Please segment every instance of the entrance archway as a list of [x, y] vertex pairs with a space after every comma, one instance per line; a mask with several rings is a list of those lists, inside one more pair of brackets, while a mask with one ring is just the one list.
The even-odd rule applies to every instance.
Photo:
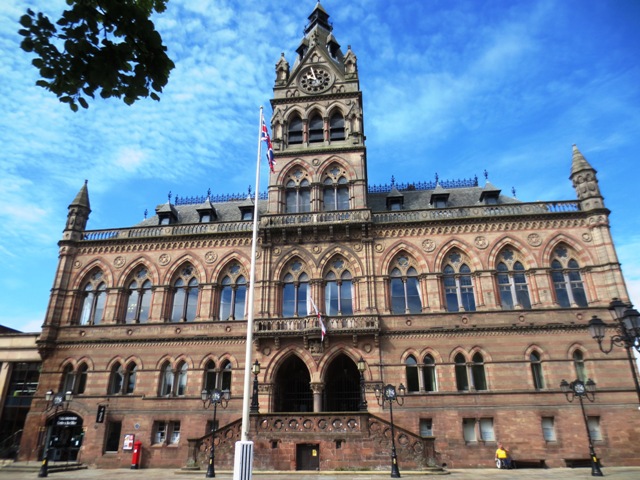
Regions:
[[313, 412], [313, 396], [310, 384], [311, 379], [307, 366], [299, 357], [292, 355], [283, 362], [276, 373], [274, 391], [274, 412]]
[[346, 411], [358, 411], [360, 400], [361, 395], [360, 390], [360, 374], [354, 361], [345, 354], [339, 354], [331, 363], [328, 367], [325, 377], [324, 399], [325, 411], [331, 412]]
[[79, 416], [73, 413], [66, 412], [51, 418], [47, 423], [47, 428], [46, 449], [50, 461], [77, 461], [80, 448], [82, 444], [84, 434], [83, 427], [83, 419]]

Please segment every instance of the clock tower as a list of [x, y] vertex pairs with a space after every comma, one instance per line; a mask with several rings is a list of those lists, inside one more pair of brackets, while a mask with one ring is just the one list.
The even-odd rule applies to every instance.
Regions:
[[276, 78], [274, 87], [272, 126], [273, 147], [276, 159], [276, 171], [269, 176], [269, 214], [289, 214], [361, 209], [366, 208], [367, 179], [366, 174], [366, 153], [363, 128], [362, 95], [359, 86], [356, 56], [349, 47], [345, 54], [333, 34], [328, 15], [319, 1], [310, 16], [292, 68], [283, 53], [276, 65]]

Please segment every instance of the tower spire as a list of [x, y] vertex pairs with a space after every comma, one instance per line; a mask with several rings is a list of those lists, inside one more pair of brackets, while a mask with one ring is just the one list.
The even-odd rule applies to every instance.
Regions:
[[571, 173], [569, 178], [572, 182], [579, 201], [581, 210], [585, 211], [604, 207], [603, 197], [600, 192], [595, 170], [589, 163], [579, 150], [575, 143], [573, 146]]

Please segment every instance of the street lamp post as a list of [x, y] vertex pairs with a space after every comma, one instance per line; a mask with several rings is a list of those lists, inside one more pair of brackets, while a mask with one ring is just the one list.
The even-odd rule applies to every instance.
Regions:
[[252, 366], [252, 372], [254, 376], [253, 385], [252, 399], [250, 407], [250, 413], [259, 413], [258, 390], [258, 375], [260, 372], [260, 364], [257, 359]]
[[576, 396], [579, 400], [584, 421], [587, 433], [592, 470], [591, 471], [591, 476], [603, 476], [597, 456], [594, 449], [592, 439], [584, 406], [583, 398], [587, 398], [592, 403], [595, 399], [595, 394], [596, 384], [590, 379], [585, 383], [578, 379], [570, 383], [563, 379], [559, 386], [569, 402], [572, 402]]
[[385, 387], [380, 384], [375, 386], [375, 394], [379, 405], [383, 407], [386, 401], [389, 405], [390, 411], [391, 437], [392, 444], [391, 459], [392, 463], [391, 468], [391, 478], [401, 478], [398, 465], [395, 443], [395, 433], [393, 415], [393, 402], [398, 403], [401, 407], [404, 403], [404, 397], [406, 390], [403, 384], [401, 383], [397, 391], [395, 386], [388, 384]]
[[588, 325], [590, 334], [598, 343], [600, 349], [603, 353], [607, 354], [611, 352], [614, 346], [621, 346], [625, 348], [632, 373], [634, 381], [639, 404], [640, 404], [640, 384], [632, 350], [633, 348], [640, 353], [640, 314], [635, 310], [631, 304], [626, 304], [617, 298], [614, 298], [610, 304], [609, 309], [613, 318], [617, 321], [616, 328], [616, 334], [610, 338], [610, 343], [608, 348], [603, 346], [603, 341], [606, 331], [606, 323], [596, 316], [593, 316]]
[[360, 388], [361, 394], [359, 406], [359, 411], [368, 411], [368, 404], [366, 398], [364, 372], [366, 369], [366, 363], [361, 356], [357, 363], [357, 367], [360, 374]]
[[[73, 397], [72, 391], [54, 393], [51, 389], [45, 393], [45, 399], [47, 403], [44, 411], [45, 413], [55, 408], [54, 415], [55, 415], [59, 409], [63, 408], [64, 410], [68, 410], [69, 405]], [[38, 477], [48, 477], [48, 471], [49, 449], [48, 440], [45, 435], [45, 448], [41, 467], [38, 473]]]
[[207, 409], [213, 405], [213, 413], [212, 436], [209, 460], [207, 471], [205, 477], [208, 478], [215, 478], [215, 472], [214, 464], [215, 454], [215, 443], [214, 445], [216, 426], [216, 420], [217, 406], [220, 405], [223, 409], [227, 407], [230, 396], [229, 390], [222, 390], [215, 388], [209, 392], [206, 390], [202, 390], [201, 395], [201, 399], [203, 403], [203, 408]]

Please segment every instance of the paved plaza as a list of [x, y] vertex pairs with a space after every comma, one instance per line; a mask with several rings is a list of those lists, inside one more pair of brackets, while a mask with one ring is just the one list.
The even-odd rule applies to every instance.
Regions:
[[[412, 480], [442, 478], [450, 480], [495, 479], [517, 479], [534, 480], [545, 479], [568, 480], [592, 478], [590, 468], [558, 468], [554, 469], [532, 469], [510, 470], [484, 469], [452, 469], [438, 475], [427, 475], [419, 472], [401, 471], [401, 476]], [[86, 469], [82, 470], [50, 473], [48, 478], [55, 480], [162, 480], [166, 479], [183, 480], [192, 480], [205, 478], [205, 471], [192, 472], [170, 469], [144, 469], [140, 470], [120, 469]], [[313, 473], [307, 472], [254, 472], [253, 478], [257, 480], [379, 480], [390, 478], [389, 472], [364, 472], [360, 473], [336, 472]], [[618, 480], [640, 480], [640, 467], [610, 467], [602, 469], [605, 477]], [[0, 480], [32, 480], [37, 478], [37, 470], [21, 471], [5, 468], [0, 470]], [[230, 471], [218, 471], [215, 477], [221, 480], [232, 480], [233, 476]]]

